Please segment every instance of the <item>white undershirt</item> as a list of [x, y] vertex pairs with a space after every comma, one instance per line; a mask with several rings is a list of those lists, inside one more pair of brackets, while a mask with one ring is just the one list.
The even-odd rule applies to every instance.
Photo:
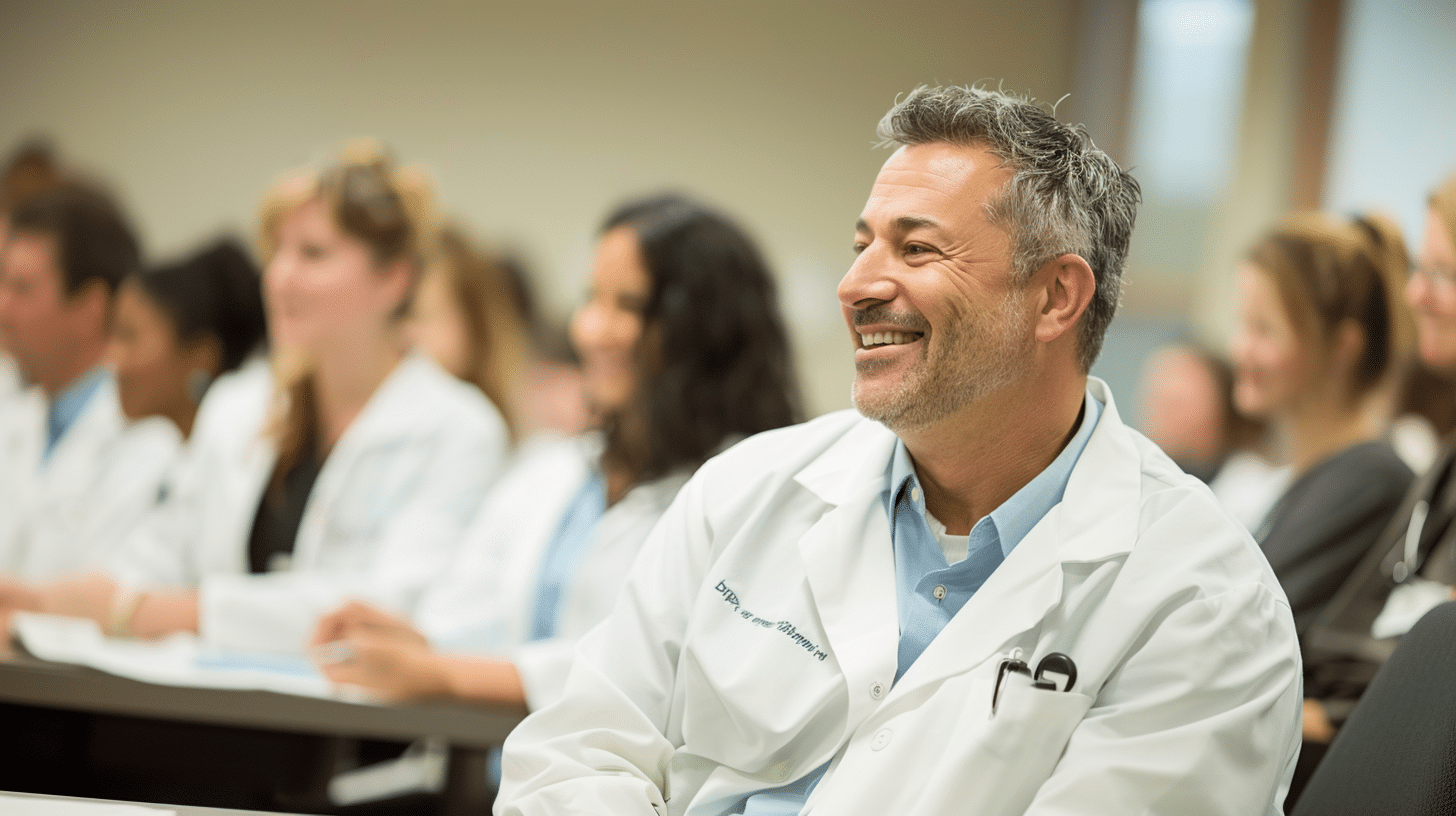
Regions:
[[967, 558], [969, 546], [969, 535], [948, 535], [946, 526], [927, 511], [925, 513], [927, 525], [939, 544], [945, 556], [948, 565], [954, 565]]

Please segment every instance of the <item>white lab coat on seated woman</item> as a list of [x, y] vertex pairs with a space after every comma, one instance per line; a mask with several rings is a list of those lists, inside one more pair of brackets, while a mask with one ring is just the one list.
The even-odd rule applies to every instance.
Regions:
[[83, 409], [46, 457], [48, 401], [35, 387], [10, 400], [0, 415], [0, 547], [0, 571], [29, 580], [43, 580], [96, 568], [105, 561], [156, 504], [160, 487], [177, 457], [181, 437], [172, 423], [157, 416], [131, 422], [122, 411], [114, 378], [107, 372]]
[[199, 586], [199, 632], [208, 645], [231, 650], [302, 651], [318, 617], [349, 597], [359, 597], [406, 614], [449, 561], [488, 488], [500, 472], [509, 443], [501, 415], [477, 389], [450, 376], [424, 355], [411, 354], [396, 366], [334, 446], [313, 484], [298, 530], [290, 565], [266, 574], [249, 574], [248, 546], [255, 515], [278, 456], [274, 440], [265, 432], [272, 387], [268, 377], [253, 376], [229, 384], [199, 416], [195, 447], [168, 508], [135, 536], [110, 569], [120, 583], [136, 587]]
[[686, 471], [635, 486], [601, 515], [557, 609], [554, 636], [539, 640], [530, 640], [543, 559], [569, 505], [598, 464], [603, 446], [599, 434], [570, 438], [553, 437], [530, 442], [481, 507], [452, 566], [422, 599], [414, 621], [436, 648], [447, 651], [490, 655], [509, 659], [519, 672], [528, 706], [533, 710], [555, 701], [561, 694], [578, 639], [609, 613], [641, 545], [689, 475]]

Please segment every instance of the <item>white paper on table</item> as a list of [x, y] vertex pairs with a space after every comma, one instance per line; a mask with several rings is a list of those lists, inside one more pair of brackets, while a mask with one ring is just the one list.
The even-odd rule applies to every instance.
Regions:
[[12, 629], [30, 653], [44, 660], [83, 665], [109, 673], [156, 684], [192, 687], [261, 690], [317, 697], [333, 697], [333, 685], [303, 656], [222, 652], [203, 648], [195, 636], [182, 632], [154, 642], [106, 638], [93, 620], [19, 612], [12, 617]]
[[0, 793], [0, 812], [8, 816], [162, 816], [175, 815], [175, 811], [169, 809], [125, 804], [36, 798]]

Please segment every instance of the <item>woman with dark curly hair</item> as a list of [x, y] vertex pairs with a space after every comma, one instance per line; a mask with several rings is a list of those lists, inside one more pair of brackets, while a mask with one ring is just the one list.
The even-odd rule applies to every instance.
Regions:
[[[774, 282], [758, 250], [744, 233], [719, 214], [675, 195], [629, 202], [606, 219], [593, 264], [589, 297], [572, 318], [572, 339], [581, 355], [588, 402], [599, 418], [602, 431], [585, 437], [532, 444], [482, 508], [455, 568], [430, 593], [412, 623], [354, 601], [324, 620], [314, 637], [326, 673], [339, 682], [368, 686], [393, 699], [445, 696], [538, 708], [560, 695], [577, 639], [608, 613], [638, 549], [683, 482], [705, 459], [744, 436], [793, 423], [799, 415], [787, 338], [776, 304]], [[444, 649], [491, 656], [467, 658]]]

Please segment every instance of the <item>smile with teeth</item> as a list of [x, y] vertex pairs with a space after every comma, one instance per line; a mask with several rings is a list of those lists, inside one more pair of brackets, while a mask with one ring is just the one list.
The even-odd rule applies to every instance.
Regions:
[[880, 346], [904, 344], [913, 342], [921, 337], [920, 333], [903, 332], [878, 332], [874, 333], [859, 333], [863, 348], [872, 348]]

